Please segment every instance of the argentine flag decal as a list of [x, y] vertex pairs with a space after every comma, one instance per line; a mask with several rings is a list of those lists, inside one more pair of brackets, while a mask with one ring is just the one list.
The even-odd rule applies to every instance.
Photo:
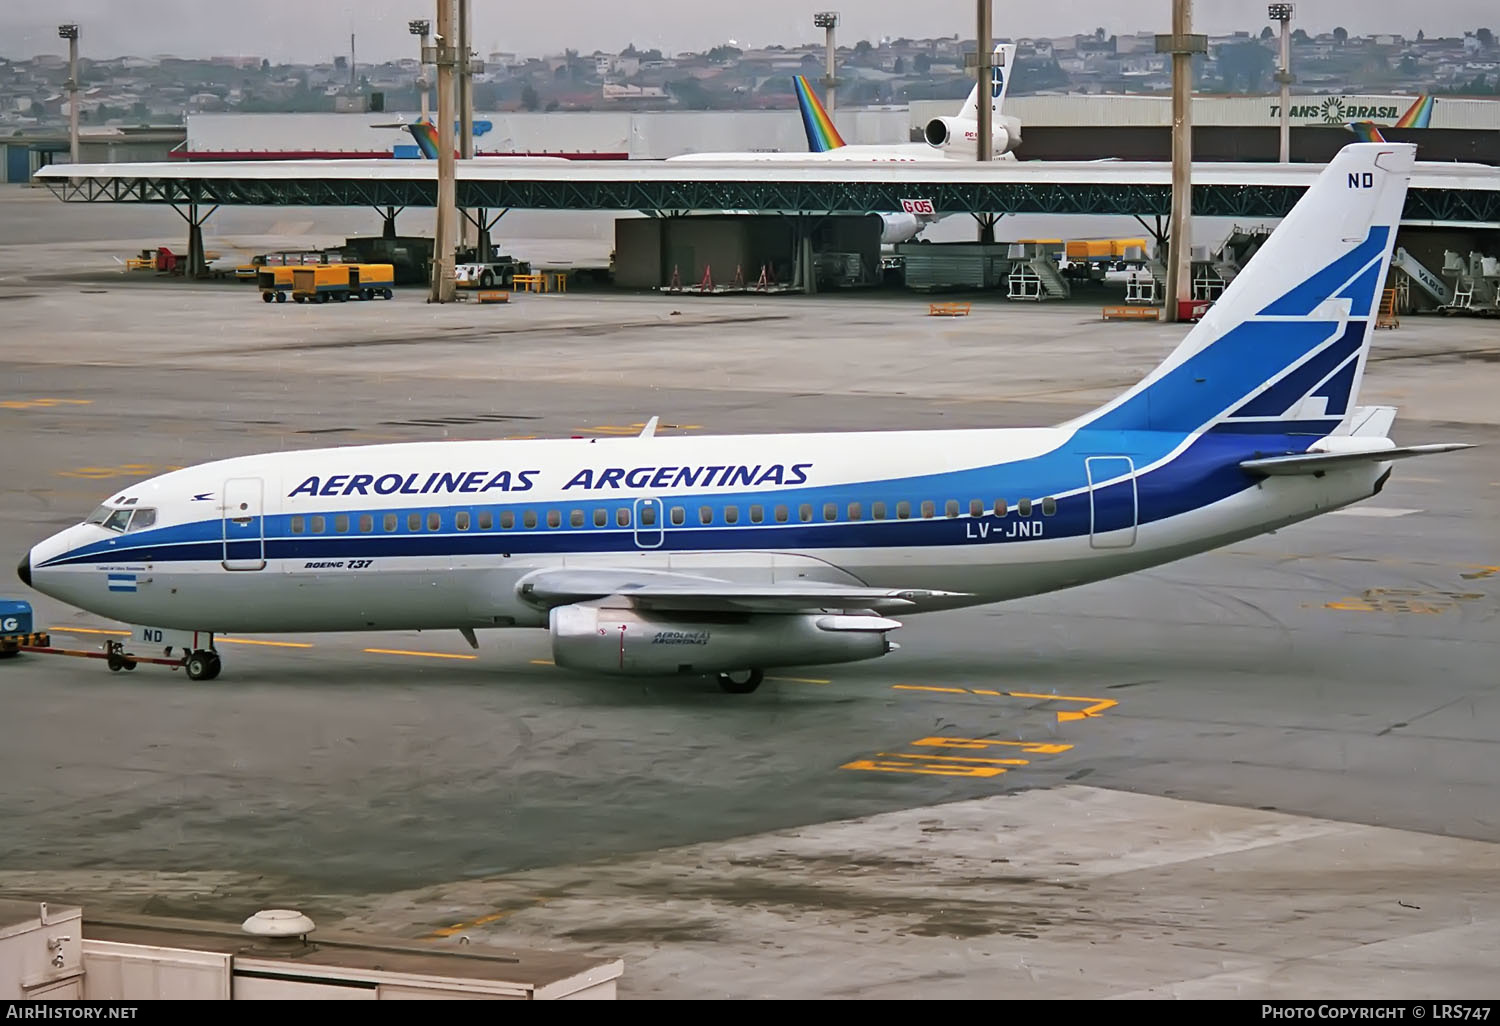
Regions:
[[137, 592], [137, 576], [132, 573], [109, 573], [108, 578], [108, 590], [112, 592]]

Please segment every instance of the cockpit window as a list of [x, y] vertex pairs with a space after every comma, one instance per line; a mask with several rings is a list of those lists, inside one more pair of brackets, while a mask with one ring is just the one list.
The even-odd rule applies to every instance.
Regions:
[[104, 521], [103, 525], [106, 529], [121, 532], [127, 529], [133, 510], [129, 509], [113, 510]]
[[113, 509], [107, 506], [100, 506], [86, 519], [86, 523], [99, 525], [111, 531], [121, 532], [142, 530], [154, 526], [158, 512], [153, 508], [121, 509]]
[[134, 511], [134, 515], [128, 528], [129, 531], [138, 531], [153, 526], [156, 520], [156, 510], [151, 508], [139, 508]]
[[84, 522], [88, 524], [100, 525], [104, 524], [113, 511], [108, 505], [101, 505], [88, 515]]

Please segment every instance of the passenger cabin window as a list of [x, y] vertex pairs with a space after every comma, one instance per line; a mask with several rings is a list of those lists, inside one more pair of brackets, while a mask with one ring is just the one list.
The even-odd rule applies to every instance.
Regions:
[[570, 525], [576, 528], [583, 527], [585, 523], [585, 513], [580, 509], [576, 509], [570, 512]]
[[392, 513], [383, 515], [383, 530], [388, 533], [392, 533], [396, 531], [398, 527], [398, 518], [396, 514]]
[[803, 522], [811, 522], [813, 517], [811, 504], [801, 504], [799, 507], [799, 519]]
[[701, 506], [699, 512], [700, 525], [710, 525], [713, 521], [713, 511], [711, 507], [707, 506]]
[[369, 515], [361, 515], [359, 522], [359, 531], [366, 534], [373, 532], [374, 526], [373, 516]]
[[787, 506], [781, 505], [777, 505], [774, 509], [774, 518], [777, 523], [786, 523], [789, 518], [789, 510]]
[[608, 523], [608, 511], [602, 508], [594, 510], [594, 526], [599, 527], [606, 527]]
[[896, 510], [896, 515], [898, 519], [906, 519], [910, 518], [911, 512], [911, 507], [909, 501], [902, 501], [897, 503]]
[[336, 515], [335, 522], [335, 532], [341, 534], [348, 533], [350, 524], [348, 515], [344, 514]]
[[437, 512], [432, 512], [428, 514], [427, 523], [427, 529], [434, 532], [441, 529], [441, 514]]
[[762, 523], [764, 518], [763, 506], [756, 504], [749, 507], [749, 518], [751, 523], [758, 524]]
[[921, 504], [921, 516], [924, 518], [932, 518], [935, 514], [935, 504], [931, 501], [923, 501]]
[[547, 511], [547, 524], [549, 528], [558, 528], [561, 524], [561, 516], [560, 511], [554, 509]]
[[734, 525], [738, 522], [739, 515], [737, 506], [731, 505], [724, 508], [724, 519], [726, 524]]
[[515, 522], [515, 515], [513, 511], [507, 510], [501, 512], [499, 522], [502, 530], [510, 530], [514, 528]]
[[299, 516], [293, 516], [290, 521], [290, 530], [292, 534], [303, 534], [305, 529], [305, 522], [303, 517]]
[[1050, 516], [1055, 515], [1057, 508], [1056, 498], [1048, 496], [1043, 498], [1042, 503], [1042, 512], [1044, 516]]
[[685, 524], [686, 512], [684, 508], [679, 506], [675, 506], [671, 508], [670, 517], [671, 523], [675, 526], [682, 526]]
[[639, 521], [641, 526], [651, 527], [657, 525], [657, 507], [652, 503], [648, 503], [641, 506], [639, 514]]
[[617, 525], [621, 527], [629, 527], [631, 523], [631, 512], [629, 508], [623, 507], [617, 510], [616, 519]]
[[325, 518], [320, 515], [310, 517], [310, 531], [314, 534], [322, 534], [325, 530]]
[[493, 529], [494, 519], [491, 511], [486, 510], [480, 513], [478, 519], [478, 525], [480, 530], [487, 531]]
[[1029, 517], [1032, 512], [1032, 503], [1030, 499], [1024, 498], [1017, 502], [1017, 512], [1020, 517]]
[[830, 522], [837, 520], [838, 513], [837, 504], [833, 503], [825, 503], [823, 509], [823, 519]]
[[984, 516], [984, 505], [983, 500], [975, 499], [970, 501], [969, 508], [969, 516], [976, 518]]
[[849, 521], [858, 521], [862, 519], [863, 512], [861, 503], [853, 502], [848, 505], [847, 513]]
[[471, 515], [466, 511], [455, 512], [454, 521], [454, 525], [457, 530], [462, 531], [469, 531], [471, 524]]
[[537, 513], [533, 510], [527, 510], [523, 512], [522, 522], [524, 527], [528, 529], [535, 528], [538, 522]]
[[421, 515], [418, 513], [409, 513], [407, 520], [407, 530], [410, 532], [418, 532], [421, 528]]
[[882, 520], [886, 519], [886, 503], [877, 501], [872, 503], [872, 518], [876, 520]]
[[1003, 517], [1007, 515], [1007, 504], [1005, 500], [1001, 499], [996, 499], [994, 505], [994, 515], [998, 517]]
[[960, 507], [958, 500], [948, 500], [945, 505], [945, 515], [950, 518], [959, 516]]

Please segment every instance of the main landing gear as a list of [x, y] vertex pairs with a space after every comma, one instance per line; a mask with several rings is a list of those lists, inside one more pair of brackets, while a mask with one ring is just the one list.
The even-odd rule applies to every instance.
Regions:
[[748, 694], [754, 692], [760, 685], [765, 677], [763, 671], [758, 669], [727, 672], [718, 674], [718, 683], [721, 690], [731, 694]]

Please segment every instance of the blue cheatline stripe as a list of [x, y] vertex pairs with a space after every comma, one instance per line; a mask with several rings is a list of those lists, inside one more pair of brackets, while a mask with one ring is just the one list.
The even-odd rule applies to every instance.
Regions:
[[1311, 395], [1325, 397], [1327, 401], [1325, 409], [1328, 414], [1336, 414], [1341, 418], [1346, 413], [1352, 392], [1355, 374], [1358, 366], [1358, 357], [1351, 357], [1347, 363], [1334, 374]]
[[[446, 557], [580, 553], [632, 553], [639, 549], [631, 529], [572, 527], [457, 532], [451, 528], [453, 507], [442, 510], [444, 531], [393, 534], [274, 536], [264, 542], [264, 558], [302, 561], [357, 558]], [[932, 519], [773, 524], [704, 527], [691, 522], [679, 528], [666, 523], [662, 551], [727, 551], [777, 548], [785, 550], [970, 545], [965, 524], [987, 524], [994, 539], [1022, 520], [1012, 507], [1006, 518], [946, 518], [939, 498], [939, 516]], [[1200, 508], [1256, 485], [1237, 465], [1242, 458], [1304, 451], [1316, 436], [1264, 435], [1214, 431], [1202, 435], [1173, 459], [1134, 478], [1139, 498], [1139, 523], [1148, 524]], [[1090, 495], [1085, 491], [1057, 496], [1057, 514], [1046, 518], [1036, 508], [1029, 522], [1042, 525], [1041, 538], [1081, 537], [1090, 533]], [[129, 555], [159, 563], [220, 561], [224, 550], [219, 539], [134, 547]], [[1131, 499], [1130, 479], [1106, 485], [1094, 493], [1102, 523], [1118, 523]], [[85, 564], [124, 557], [119, 551], [100, 554], [71, 554], [43, 565]], [[743, 518], [748, 510], [741, 496], [715, 507], [715, 518], [722, 525], [722, 505], [738, 505]], [[869, 516], [869, 492], [859, 498]], [[537, 503], [538, 512], [564, 507]], [[667, 508], [688, 502], [669, 498]], [[964, 512], [968, 500], [954, 493]], [[696, 506], [688, 506], [689, 517], [696, 519]]]
[[[1333, 294], [1335, 290], [1349, 282], [1365, 266], [1383, 255], [1391, 229], [1385, 226], [1371, 226], [1363, 242], [1262, 309], [1260, 316], [1304, 316]], [[1369, 307], [1365, 306], [1367, 316]]]
[[1363, 342], [1366, 331], [1366, 321], [1349, 321], [1339, 338], [1301, 364], [1265, 391], [1234, 411], [1231, 417], [1272, 417], [1281, 415], [1293, 407], [1342, 363], [1355, 355]]

